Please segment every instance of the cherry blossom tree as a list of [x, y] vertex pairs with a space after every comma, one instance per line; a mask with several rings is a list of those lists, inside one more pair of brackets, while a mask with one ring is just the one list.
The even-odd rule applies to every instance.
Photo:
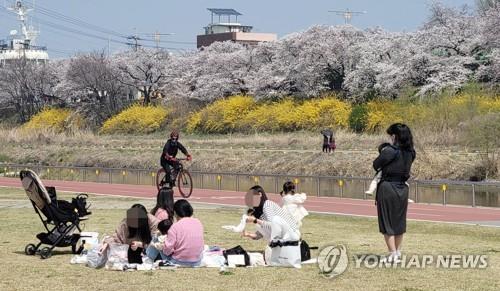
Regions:
[[113, 60], [117, 73], [117, 79], [123, 84], [134, 88], [141, 93], [144, 99], [142, 104], [147, 105], [151, 102], [152, 93], [165, 83], [169, 75], [167, 71], [167, 64], [170, 58], [170, 55], [167, 51], [155, 49], [139, 49], [120, 53], [114, 56]]

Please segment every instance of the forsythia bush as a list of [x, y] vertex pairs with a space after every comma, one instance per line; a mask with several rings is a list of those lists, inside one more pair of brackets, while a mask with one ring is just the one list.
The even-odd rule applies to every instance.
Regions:
[[68, 109], [52, 108], [45, 108], [30, 119], [30, 121], [24, 124], [23, 128], [27, 130], [41, 130], [46, 129], [53, 130], [57, 132], [63, 132], [67, 126], [70, 117], [72, 112]]
[[285, 131], [296, 130], [296, 104], [290, 99], [286, 99], [280, 102], [277, 102], [261, 104], [241, 119], [239, 128], [240, 128], [244, 131], [252, 130], [259, 131]]
[[168, 112], [164, 107], [158, 106], [144, 106], [136, 104], [123, 111], [117, 115], [106, 120], [100, 130], [100, 132], [105, 134], [120, 133], [150, 133], [159, 129], [165, 121], [168, 114]]
[[253, 98], [249, 96], [238, 96], [240, 95], [216, 101], [198, 112], [191, 115], [188, 120], [187, 129], [190, 132], [198, 131], [210, 133], [220, 133], [231, 132], [235, 130], [239, 120], [254, 108], [255, 102]]
[[350, 128], [357, 131], [368, 131], [373, 132], [386, 129], [391, 124], [397, 122], [403, 122], [413, 127], [430, 127], [440, 129], [456, 125], [465, 120], [469, 120], [479, 115], [490, 113], [500, 112], [500, 98], [494, 98], [465, 94], [456, 96], [418, 102], [378, 100], [355, 106], [355, 111], [351, 104], [340, 100], [333, 96], [303, 101], [296, 101], [290, 98], [272, 102], [255, 102], [251, 96], [236, 96], [214, 102], [198, 112], [193, 114], [189, 117], [187, 129], [189, 132], [222, 133], [237, 131], [241, 132], [256, 131], [273, 131], [314, 130], [322, 128]]
[[367, 104], [368, 112], [367, 124], [366, 129], [370, 131], [383, 130], [391, 124], [395, 122], [403, 122], [413, 126], [430, 126], [434, 128], [441, 128], [452, 127], [463, 121], [471, 119], [479, 115], [490, 113], [500, 112], [500, 98], [494, 98], [482, 96], [462, 95], [424, 102], [417, 103], [390, 101], [372, 101]]
[[[310, 116], [300, 116], [300, 120], [304, 121], [311, 120], [311, 123], [308, 125], [301, 126], [302, 128], [315, 129], [327, 127], [336, 128], [347, 128], [349, 124], [349, 119], [350, 113], [352, 109], [350, 104], [346, 102], [338, 100], [334, 97], [325, 97], [327, 98], [315, 99], [305, 102], [299, 109], [300, 112], [301, 107], [308, 108], [312, 107], [317, 109], [316, 115]], [[305, 112], [306, 110], [302, 111]]]
[[380, 129], [384, 129], [391, 125], [392, 123], [397, 122], [404, 122], [400, 116], [399, 108], [394, 102], [386, 101], [372, 101], [367, 103], [368, 115], [367, 120], [366, 129], [370, 131], [375, 131]]
[[251, 130], [264, 131], [288, 131], [302, 129], [316, 129], [326, 127], [338, 128], [348, 126], [348, 120], [351, 109], [351, 105], [332, 97], [318, 99], [308, 100], [301, 103], [289, 98], [276, 102], [256, 103], [251, 96], [235, 96], [227, 99], [217, 101], [209, 105], [200, 111], [191, 115], [188, 122], [187, 130], [190, 132], [198, 131], [212, 133], [221, 133], [237, 131], [247, 131]]

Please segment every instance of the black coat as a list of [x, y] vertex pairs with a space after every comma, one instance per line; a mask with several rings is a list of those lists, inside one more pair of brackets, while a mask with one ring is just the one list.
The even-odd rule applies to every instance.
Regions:
[[161, 159], [164, 160], [166, 159], [165, 156], [167, 154], [172, 157], [176, 157], [177, 154], [179, 149], [185, 156], [189, 155], [187, 150], [186, 149], [179, 141], [175, 141], [175, 143], [172, 139], [168, 139], [163, 148]]
[[416, 156], [415, 150], [407, 150], [401, 149], [397, 146], [391, 145], [384, 148], [381, 152], [379, 156], [373, 161], [373, 166], [376, 171], [382, 169], [382, 180], [390, 181], [395, 180], [404, 182], [409, 179], [410, 175], [411, 166]]

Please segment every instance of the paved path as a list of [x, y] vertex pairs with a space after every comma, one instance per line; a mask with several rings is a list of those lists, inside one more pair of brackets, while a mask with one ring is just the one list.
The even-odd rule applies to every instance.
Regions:
[[[461, 206], [450, 206], [419, 204], [410, 204], [408, 211], [408, 219], [455, 223], [465, 223], [496, 226], [500, 226], [500, 209], [494, 208], [477, 208]], [[156, 188], [152, 186], [96, 183], [88, 182], [58, 181], [44, 180], [45, 185], [55, 186], [58, 191], [79, 192], [114, 195], [145, 198], [156, 198]], [[354, 199], [331, 197], [317, 197], [309, 196], [305, 204], [306, 209], [313, 212], [343, 215], [376, 217], [376, 210], [373, 201]], [[244, 206], [244, 193], [240, 192], [199, 189], [195, 189], [189, 200], [193, 202], [235, 206]], [[20, 180], [15, 178], [6, 178], [0, 177], [0, 186], [21, 188]], [[275, 201], [279, 201], [280, 195], [269, 194], [269, 198]]]

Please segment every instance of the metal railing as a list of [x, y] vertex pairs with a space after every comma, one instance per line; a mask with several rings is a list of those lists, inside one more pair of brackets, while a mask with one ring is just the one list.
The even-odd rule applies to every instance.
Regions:
[[[358, 199], [373, 200], [374, 196], [365, 195], [365, 192], [371, 182], [371, 178], [355, 177], [327, 176], [281, 175], [240, 173], [190, 171], [195, 188], [206, 189], [236, 191], [245, 191], [257, 183], [271, 193], [279, 193], [284, 182], [293, 181], [296, 185], [297, 191], [320, 197], [334, 197]], [[409, 198], [418, 203], [446, 204], [489, 207], [500, 207], [500, 182], [477, 182], [446, 180], [410, 180], [409, 184], [410, 192]], [[20, 170], [29, 168], [38, 173], [42, 179], [122, 184], [149, 185], [155, 185], [156, 177], [156, 170], [148, 169], [132, 169], [89, 167], [44, 166], [36, 165], [0, 164], [0, 175], [8, 177], [18, 177]]]

